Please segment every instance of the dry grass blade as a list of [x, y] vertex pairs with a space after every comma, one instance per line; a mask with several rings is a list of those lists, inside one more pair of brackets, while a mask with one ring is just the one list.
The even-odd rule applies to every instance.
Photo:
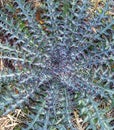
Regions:
[[114, 16], [114, 12], [109, 11], [108, 14], [112, 16]]
[[0, 0], [0, 7], [2, 7], [6, 4], [13, 1], [14, 0]]
[[80, 118], [77, 110], [74, 110], [74, 117], [73, 121], [76, 126], [78, 129], [79, 130], [85, 130], [87, 124], [84, 124], [82, 119]]
[[[2, 59], [0, 59], [0, 71], [3, 70], [3, 66], [4, 67]], [[2, 56], [2, 52], [0, 52], [0, 56]]]
[[21, 119], [19, 119], [25, 117], [25, 115], [20, 109], [16, 109], [14, 113], [10, 113], [6, 116], [1, 117], [0, 120], [0, 130], [14, 130], [15, 127], [22, 123]]
[[3, 6], [3, 0], [0, 0], [0, 6]]

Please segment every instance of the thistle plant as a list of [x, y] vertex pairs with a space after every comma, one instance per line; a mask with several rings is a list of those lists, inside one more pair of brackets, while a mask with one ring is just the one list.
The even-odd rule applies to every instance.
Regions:
[[[3, 69], [0, 72], [0, 110], [1, 116], [5, 115], [13, 111], [17, 108], [21, 108], [24, 112], [27, 108], [27, 115], [29, 120], [25, 121], [21, 129], [32, 130], [77, 130], [78, 128], [74, 127], [73, 116], [73, 111], [78, 108], [80, 115], [87, 124], [86, 130], [112, 130], [114, 127], [109, 124], [113, 119], [107, 117], [107, 113], [113, 108], [114, 102], [114, 25], [114, 17], [108, 13], [113, 3], [110, 1], [105, 2], [101, 10], [92, 11], [92, 3], [88, 0], [60, 0], [62, 1], [54, 0], [45, 0], [42, 5], [44, 12], [42, 15], [43, 25], [35, 20], [36, 9], [34, 9], [32, 5], [24, 0], [14, 0], [13, 3], [8, 5], [0, 10], [0, 33], [3, 38], [0, 44], [0, 51], [1, 53], [0, 58], [4, 65]], [[107, 104], [104, 108], [100, 107], [102, 105], [102, 101]]]

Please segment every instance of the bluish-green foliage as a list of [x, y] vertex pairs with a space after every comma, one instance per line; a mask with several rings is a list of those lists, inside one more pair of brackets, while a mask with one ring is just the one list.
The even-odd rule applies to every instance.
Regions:
[[[114, 62], [114, 18], [108, 14], [112, 3], [107, 2], [101, 12], [96, 11], [95, 13], [90, 12], [92, 7], [90, 0], [73, 0], [67, 1], [63, 0], [59, 1], [53, 0], [44, 0], [44, 13], [41, 17], [45, 20], [43, 26], [35, 20], [35, 11], [32, 6], [28, 4], [25, 0], [14, 0], [13, 7], [9, 5], [5, 8], [0, 10], [0, 33], [4, 36], [4, 40], [0, 43], [0, 51], [2, 54], [0, 57], [4, 63], [4, 69], [0, 73], [0, 105], [1, 115], [5, 115], [10, 112], [15, 110], [16, 108], [20, 108], [23, 110], [26, 108], [30, 110], [28, 114], [29, 121], [26, 121], [22, 129], [31, 130], [76, 130], [72, 121], [72, 114], [74, 109], [79, 109], [80, 113], [84, 118], [84, 122], [88, 122], [87, 130], [96, 130], [100, 127], [100, 130], [110, 130], [114, 128], [108, 124], [112, 119], [107, 119], [106, 114], [114, 105], [113, 101], [114, 99], [114, 72], [113, 68]], [[108, 106], [104, 108], [100, 108], [102, 100], [106, 102]], [[98, 96], [102, 99], [97, 101]]]

